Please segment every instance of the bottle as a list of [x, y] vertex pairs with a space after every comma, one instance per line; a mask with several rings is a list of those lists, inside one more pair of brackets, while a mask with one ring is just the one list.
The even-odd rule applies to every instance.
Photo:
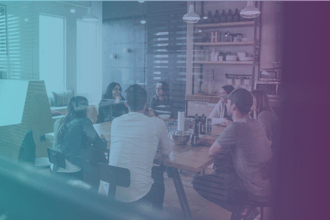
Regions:
[[206, 134], [206, 117], [203, 113], [200, 124], [200, 134]]
[[226, 21], [226, 14], [225, 10], [223, 10], [220, 16], [220, 23], [225, 23]]
[[196, 114], [195, 117], [195, 122], [196, 122], [200, 121], [198, 119], [198, 114]]
[[212, 19], [212, 23], [219, 23], [220, 21], [220, 15], [218, 10], [217, 9]]
[[205, 22], [205, 18], [204, 20], [205, 15], [204, 14], [204, 9], [201, 13], [201, 19], [199, 21], [200, 24], [204, 24]]
[[205, 24], [206, 22], [206, 24], [210, 24], [212, 20], [213, 17], [211, 11], [209, 11], [207, 17]]
[[239, 22], [241, 17], [240, 14], [239, 10], [236, 8], [235, 12], [233, 16], [233, 21], [235, 22]]
[[229, 9], [229, 11], [226, 17], [227, 22], [233, 22], [233, 13], [231, 9]]
[[[191, 139], [191, 145], [193, 146], [197, 146], [199, 138], [199, 131], [198, 126], [199, 128], [198, 123], [199, 125], [198, 120], [198, 116], [196, 113], [194, 124], [194, 128], [193, 133]], [[197, 117], [197, 121], [196, 119]]]

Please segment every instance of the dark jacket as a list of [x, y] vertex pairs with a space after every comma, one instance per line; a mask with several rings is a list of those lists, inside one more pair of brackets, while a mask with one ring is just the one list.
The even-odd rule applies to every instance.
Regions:
[[128, 113], [128, 109], [125, 105], [123, 100], [119, 103], [118, 104], [114, 103], [116, 101], [112, 99], [102, 99], [99, 106], [99, 112], [97, 118], [97, 123], [101, 123], [109, 121], [111, 121], [115, 118], [127, 113]]
[[161, 101], [159, 100], [157, 96], [153, 96], [150, 102], [150, 109], [151, 107], [154, 111], [154, 114], [157, 116], [161, 114], [168, 114], [172, 116], [173, 114], [172, 109], [172, 105], [171, 98], [167, 100]]
[[[82, 167], [81, 154], [81, 149], [86, 149], [92, 147], [101, 150], [105, 150], [107, 147], [107, 142], [99, 137], [93, 126], [92, 122], [87, 118], [75, 118], [69, 122], [65, 125], [65, 129], [63, 135], [61, 139], [54, 143], [54, 149], [61, 151], [64, 155], [67, 160], [73, 164], [78, 165], [76, 166]], [[55, 138], [57, 134], [56, 129], [57, 125], [55, 125]]]

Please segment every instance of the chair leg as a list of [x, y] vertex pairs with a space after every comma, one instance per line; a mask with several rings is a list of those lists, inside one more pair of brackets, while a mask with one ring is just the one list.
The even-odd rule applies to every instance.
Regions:
[[261, 220], [265, 219], [264, 218], [264, 212], [263, 207], [260, 207], [261, 211], [260, 210]]

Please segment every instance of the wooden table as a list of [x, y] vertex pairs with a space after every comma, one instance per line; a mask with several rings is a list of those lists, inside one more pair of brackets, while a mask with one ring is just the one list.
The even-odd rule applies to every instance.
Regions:
[[[188, 219], [192, 219], [192, 216], [183, 186], [179, 172], [179, 170], [182, 170], [198, 174], [204, 169], [214, 162], [214, 158], [209, 155], [209, 148], [226, 127], [214, 125], [216, 126], [212, 126], [212, 131], [210, 135], [204, 135], [201, 139], [199, 143], [196, 147], [191, 146], [189, 141], [187, 145], [183, 146], [181, 145], [177, 145], [172, 142], [173, 149], [169, 157], [162, 157], [157, 154], [154, 161], [155, 164], [162, 164], [167, 167], [167, 171], [170, 179], [171, 177], [174, 183], [181, 207], [185, 217]], [[98, 134], [103, 136], [108, 142], [108, 148], [110, 148], [111, 142], [111, 122], [107, 122], [100, 124], [95, 124], [94, 127]], [[54, 137], [54, 133], [46, 134], [46, 138], [52, 141]]]

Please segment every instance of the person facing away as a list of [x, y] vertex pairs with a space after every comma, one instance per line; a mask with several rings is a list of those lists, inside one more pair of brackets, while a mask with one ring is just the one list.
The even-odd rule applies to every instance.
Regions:
[[[265, 201], [269, 199], [271, 192], [271, 188], [269, 176], [267, 174], [269, 163], [272, 157], [272, 153], [269, 142], [267, 139], [266, 133], [260, 122], [254, 119], [251, 119], [248, 115], [253, 103], [253, 99], [250, 92], [241, 88], [237, 88], [227, 96], [223, 97], [227, 99], [227, 105], [228, 114], [233, 118], [233, 123], [229, 124], [210, 148], [209, 151], [210, 156], [214, 156], [216, 160], [219, 158], [221, 153], [230, 151], [232, 158], [235, 172], [238, 178], [234, 181], [233, 186], [240, 191], [243, 191], [249, 199], [260, 201]], [[220, 181], [217, 174], [198, 177], [194, 183], [194, 187], [198, 193], [207, 199], [220, 205], [221, 205], [223, 201], [217, 200], [214, 185], [212, 188], [211, 181]], [[208, 193], [213, 193], [214, 198], [210, 198]], [[209, 182], [209, 184], [204, 184], [205, 182]]]
[[161, 82], [156, 84], [156, 92], [155, 96], [153, 96], [150, 102], [150, 108], [153, 109], [155, 115], [157, 116], [161, 114], [168, 114], [172, 116], [172, 104], [170, 94], [168, 82], [162, 81]]
[[270, 105], [268, 95], [262, 90], [254, 90], [250, 93], [252, 93], [253, 99], [253, 105], [251, 109], [249, 114], [252, 115], [252, 118], [257, 119], [263, 126], [266, 132], [267, 137], [271, 144], [271, 147], [273, 151], [273, 154], [276, 155], [276, 148], [278, 136], [279, 122], [278, 118], [273, 110]]
[[109, 84], [105, 93], [102, 97], [102, 99], [99, 105], [99, 113], [97, 117], [97, 123], [101, 123], [109, 121], [111, 121], [115, 118], [127, 113], [128, 113], [128, 109], [125, 105], [124, 102], [125, 100], [121, 94], [122, 89], [119, 83], [113, 82]]
[[[131, 181], [129, 188], [117, 187], [116, 194], [116, 199], [123, 202], [145, 202], [150, 203], [157, 208], [162, 209], [163, 205], [165, 189], [163, 175], [164, 170], [163, 167], [152, 166], [157, 150], [164, 155], [169, 155], [172, 149], [172, 145], [167, 133], [167, 128], [164, 122], [160, 119], [154, 116], [153, 112], [150, 108], [148, 115], [144, 114], [148, 104], [146, 90], [135, 83], [126, 90], [127, 96], [126, 104], [129, 110], [129, 113], [116, 118], [113, 120], [111, 128], [111, 138], [112, 142], [109, 160], [109, 165], [130, 169]], [[101, 182], [100, 187], [100, 191], [108, 192], [108, 183]]]
[[67, 110], [66, 116], [56, 121], [54, 129], [54, 140], [53, 149], [63, 153], [65, 157], [66, 165], [66, 169], [59, 168], [57, 172], [81, 179], [82, 179], [82, 172], [81, 149], [87, 148], [92, 146], [93, 148], [101, 150], [105, 150], [107, 146], [107, 142], [99, 137], [93, 126], [92, 122], [87, 117], [87, 112], [88, 102], [87, 98], [80, 96], [72, 97], [68, 105]]
[[224, 98], [224, 96], [230, 94], [234, 89], [235, 88], [231, 85], [226, 85], [221, 88], [219, 98], [220, 96], [220, 100], [219, 101], [208, 117], [214, 119], [216, 119], [213, 121], [216, 121], [217, 118], [223, 118], [232, 121], [232, 119], [230, 115], [228, 115], [228, 112], [226, 106], [227, 99]]

